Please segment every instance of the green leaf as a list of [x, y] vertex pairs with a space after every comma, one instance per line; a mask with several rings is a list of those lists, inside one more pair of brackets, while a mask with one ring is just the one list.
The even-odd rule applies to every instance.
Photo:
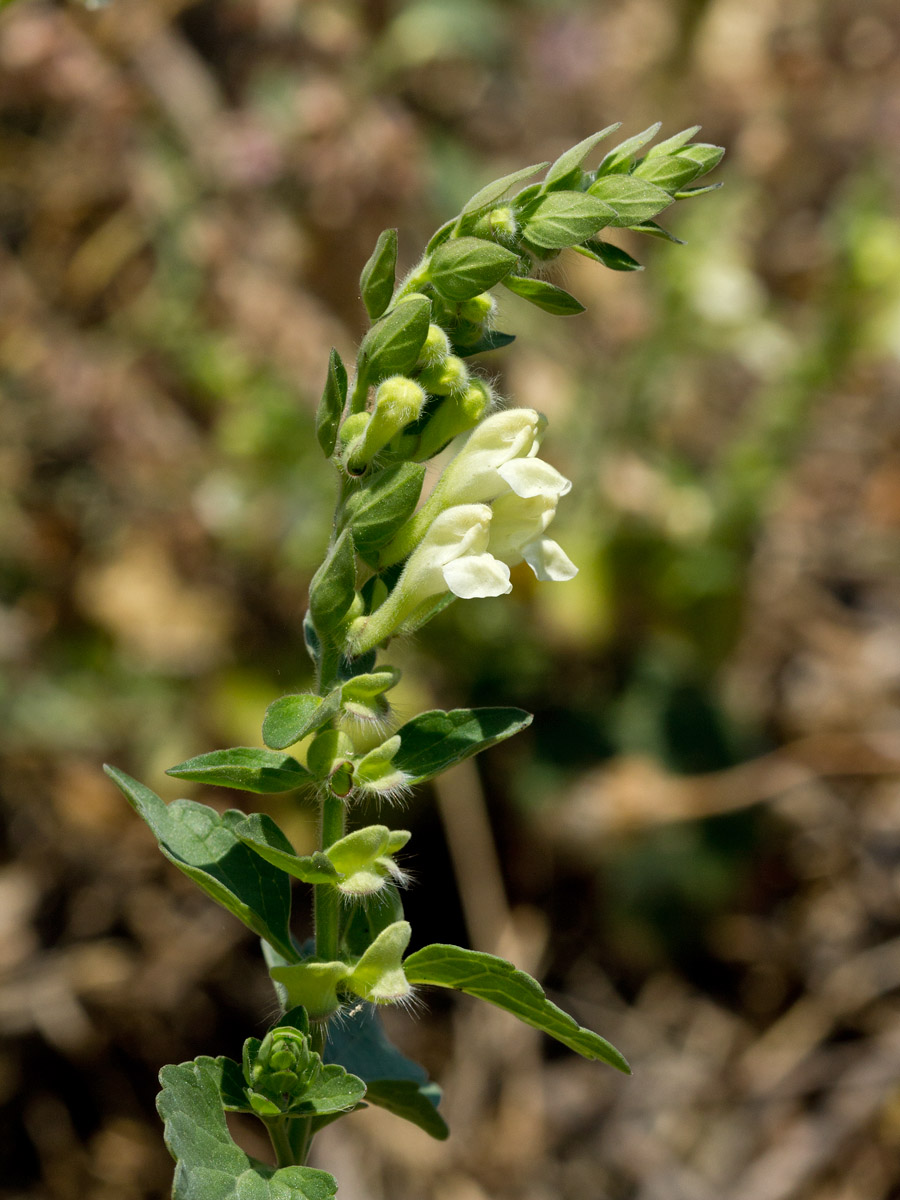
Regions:
[[448, 987], [485, 1000], [511, 1013], [524, 1022], [548, 1034], [588, 1059], [603, 1061], [628, 1075], [632, 1072], [620, 1053], [603, 1038], [578, 1024], [574, 1019], [548, 1000], [538, 982], [502, 958], [450, 945], [435, 944], [423, 948], [404, 960], [404, 970], [410, 983]]
[[620, 128], [622, 122], [617, 122], [586, 138], [560, 156], [551, 166], [543, 182], [542, 188], [544, 192], [572, 186], [577, 187], [581, 180], [581, 166], [587, 156], [599, 142]]
[[265, 814], [252, 814], [234, 826], [233, 832], [240, 841], [267, 862], [292, 876], [310, 884], [333, 883], [338, 880], [338, 873], [328, 858], [320, 852], [307, 856], [298, 856], [289, 840], [271, 817]]
[[310, 586], [309, 599], [309, 609], [314, 626], [320, 635], [324, 637], [336, 631], [350, 608], [355, 595], [356, 567], [353, 538], [350, 530], [344, 530], [330, 548], [326, 558], [314, 575]]
[[362, 271], [360, 278], [361, 295], [370, 319], [374, 320], [382, 315], [389, 305], [395, 286], [395, 276], [398, 251], [398, 230], [389, 228], [381, 233], [371, 256]]
[[676, 236], [653, 221], [642, 221], [628, 227], [634, 232], [640, 233], [657, 238], [679, 245], [686, 245], [684, 241]]
[[266, 710], [262, 727], [263, 742], [273, 750], [282, 750], [294, 744], [319, 728], [340, 711], [341, 693], [336, 689], [324, 698], [308, 693], [285, 695], [272, 702]]
[[573, 248], [579, 253], [601, 263], [608, 268], [619, 271], [638, 271], [643, 270], [643, 266], [624, 250], [610, 243], [604, 242], [598, 239], [590, 239], [583, 244]]
[[547, 312], [557, 315], [574, 315], [585, 311], [585, 307], [574, 297], [563, 289], [543, 280], [516, 276], [507, 276], [502, 285], [512, 292]]
[[616, 227], [625, 227], [655, 216], [673, 202], [670, 194], [662, 188], [630, 175], [615, 175], [598, 179], [589, 189], [589, 194], [603, 200], [616, 215], [607, 224]]
[[608, 154], [601, 163], [596, 173], [596, 178], [615, 173], [627, 173], [630, 168], [635, 155], [641, 148], [655, 137], [661, 127], [661, 122], [657, 122], [645, 130], [621, 143]]
[[615, 212], [597, 197], [580, 192], [560, 191], [545, 196], [525, 224], [523, 232], [528, 241], [539, 247], [547, 249], [562, 249], [584, 241], [615, 218]]
[[461, 237], [448, 240], [434, 252], [431, 260], [430, 281], [442, 296], [454, 302], [462, 302], [487, 290], [496, 284], [517, 265], [518, 257], [514, 252], [496, 244], [476, 237]]
[[103, 769], [117, 785], [135, 810], [147, 823], [157, 839], [162, 853], [219, 904], [237, 917], [289, 962], [298, 961], [289, 927], [291, 900], [290, 879], [285, 873], [261, 862], [259, 858], [238, 840], [233, 828], [245, 820], [245, 814], [237, 810], [230, 810], [221, 815], [211, 808], [188, 800], [177, 800], [168, 806], [151, 790], [118, 769], [107, 766]]
[[237, 1146], [228, 1131], [214, 1066], [208, 1058], [164, 1067], [159, 1076], [163, 1087], [156, 1104], [165, 1123], [165, 1141], [177, 1163], [172, 1200], [328, 1200], [335, 1195], [337, 1186], [333, 1177], [324, 1171], [298, 1166], [275, 1169], [253, 1159]]
[[402, 463], [367, 478], [360, 488], [349, 497], [344, 510], [344, 521], [351, 528], [355, 546], [362, 558], [371, 565], [375, 565], [378, 550], [385, 546], [414, 512], [420, 496], [426, 469], [423, 464]]
[[502, 348], [509, 345], [515, 340], [515, 336], [494, 330], [485, 330], [477, 340], [468, 344], [453, 343], [453, 353], [460, 357], [464, 358]]
[[326, 1061], [338, 1063], [366, 1082], [366, 1100], [388, 1110], [418, 1126], [433, 1137], [442, 1140], [448, 1136], [447, 1126], [437, 1111], [441, 1093], [437, 1084], [429, 1083], [425, 1069], [405, 1056], [385, 1037], [378, 1012], [371, 1006], [364, 1006], [338, 1021], [330, 1023], [324, 1057]]
[[216, 1080], [223, 1108], [227, 1111], [246, 1112], [252, 1111], [246, 1096], [246, 1085], [241, 1064], [222, 1055], [215, 1059], [205, 1056], [195, 1059], [196, 1064], [209, 1071]]
[[533, 717], [519, 708], [499, 708], [433, 710], [418, 715], [397, 731], [401, 744], [392, 761], [394, 766], [406, 774], [409, 785], [419, 783], [438, 775], [452, 766], [512, 736], [530, 725]]
[[707, 156], [703, 154], [692, 154], [691, 151], [700, 147], [687, 147], [683, 152], [663, 158], [645, 159], [636, 166], [634, 176], [647, 180], [672, 193], [713, 168], [725, 152], [721, 148], [709, 147], [718, 151], [718, 156], [709, 156], [709, 165], [707, 165]]
[[392, 374], [407, 374], [413, 369], [426, 338], [430, 321], [431, 305], [427, 297], [413, 294], [399, 303], [369, 329], [360, 347], [360, 369], [365, 378], [372, 383]]
[[242, 790], [257, 794], [271, 794], [289, 791], [313, 782], [313, 775], [292, 757], [262, 748], [248, 747], [236, 747], [199, 755], [167, 770], [167, 774], [176, 778]]
[[650, 160], [661, 157], [670, 156], [687, 144], [701, 129], [701, 125], [695, 125], [678, 133], [659, 143], [649, 150], [644, 161]]
[[341, 358], [336, 349], [331, 349], [328, 372], [325, 386], [316, 417], [316, 432], [319, 443], [326, 457], [330, 457], [334, 451], [338, 430], [346, 400], [348, 381], [346, 369]]
[[681, 190], [675, 193], [673, 198], [677, 201], [693, 198], [719, 189], [724, 185], [721, 181], [708, 185]]
[[460, 217], [476, 213], [492, 205], [506, 195], [514, 186], [544, 169], [549, 164], [542, 162], [516, 171], [502, 177], [488, 184], [473, 195], [462, 208]]
[[458, 217], [453, 217], [443, 224], [432, 236], [426, 246], [425, 251], [426, 256], [444, 242], [448, 240], [458, 224]]

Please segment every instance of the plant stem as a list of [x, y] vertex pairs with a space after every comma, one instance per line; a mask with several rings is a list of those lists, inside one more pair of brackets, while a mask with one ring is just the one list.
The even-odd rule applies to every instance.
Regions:
[[[320, 961], [330, 962], [337, 958], [339, 946], [340, 898], [336, 888], [328, 884], [318, 884], [314, 890], [315, 952]], [[344, 835], [344, 804], [340, 798], [330, 794], [323, 800], [321, 827], [320, 850], [325, 850]]]
[[294, 1148], [291, 1143], [290, 1130], [291, 1122], [282, 1117], [264, 1121], [276, 1155], [276, 1163], [279, 1168], [299, 1164], [304, 1160], [296, 1158]]
[[312, 1121], [311, 1117], [292, 1119], [289, 1124], [289, 1138], [293, 1156], [292, 1162], [298, 1165], [305, 1165], [311, 1145], [312, 1140], [311, 1131]]

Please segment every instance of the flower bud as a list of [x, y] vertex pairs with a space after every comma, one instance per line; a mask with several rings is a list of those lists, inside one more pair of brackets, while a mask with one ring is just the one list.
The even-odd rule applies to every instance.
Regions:
[[450, 344], [448, 336], [440, 326], [432, 323], [429, 328], [425, 341], [420, 352], [417, 366], [422, 367], [430, 367], [442, 362], [450, 352]]
[[375, 407], [363, 433], [346, 448], [346, 463], [351, 473], [359, 473], [388, 442], [407, 425], [418, 418], [427, 398], [424, 389], [413, 380], [403, 375], [395, 375], [383, 381], [375, 392]]
[[244, 1046], [243, 1069], [249, 1103], [259, 1116], [269, 1116], [288, 1112], [302, 1101], [319, 1074], [321, 1063], [319, 1056], [309, 1049], [307, 1037], [298, 1030], [288, 1027], [270, 1030], [261, 1043], [249, 1038]]
[[468, 369], [462, 359], [454, 355], [448, 355], [443, 361], [420, 371], [419, 382], [430, 394], [442, 396], [462, 394], [468, 385], [469, 379]]
[[459, 311], [460, 317], [477, 325], [481, 325], [492, 317], [496, 309], [496, 301], [489, 292], [485, 292], [461, 303]]
[[492, 210], [489, 215], [488, 222], [491, 233], [495, 238], [505, 241], [514, 239], [518, 228], [514, 209], [509, 206], [501, 206]]
[[476, 379], [471, 381], [465, 392], [460, 396], [448, 396], [440, 405], [427, 422], [411, 458], [415, 461], [423, 462], [434, 456], [455, 437], [475, 427], [489, 412], [493, 402], [491, 390], [485, 382]]

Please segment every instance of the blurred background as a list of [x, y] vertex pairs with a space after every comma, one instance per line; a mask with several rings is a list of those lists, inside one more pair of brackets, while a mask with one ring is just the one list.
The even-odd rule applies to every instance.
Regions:
[[[511, 597], [455, 606], [390, 658], [405, 670], [398, 708], [514, 703], [536, 713], [532, 729], [424, 790], [390, 820], [413, 829], [409, 907], [417, 941], [452, 940], [505, 954], [539, 975], [553, 998], [616, 1043], [636, 1068], [631, 1081], [564, 1052], [511, 1019], [440, 992], [417, 1017], [389, 1014], [391, 1035], [441, 1081], [453, 1137], [443, 1145], [373, 1109], [324, 1132], [315, 1161], [338, 1175], [342, 1200], [887, 1200], [900, 1194], [900, 530], [900, 20], [895, 0], [198, 0], [111, 0], [106, 5], [17, 0], [0, 15], [0, 685], [4, 854], [0, 883], [0, 1195], [6, 1200], [147, 1200], [168, 1195], [171, 1167], [153, 1107], [159, 1065], [203, 1053], [232, 1055], [273, 1016], [273, 1001], [253, 939], [168, 865], [98, 767], [109, 759], [163, 793], [247, 806], [253, 797], [173, 785], [164, 767], [223, 744], [257, 744], [265, 704], [310, 682], [299, 631], [308, 581], [325, 547], [334, 485], [311, 432], [331, 344], [349, 358], [365, 324], [357, 277], [381, 228], [399, 226], [402, 266], [476, 188], [503, 172], [548, 157], [616, 119], [627, 136], [662, 118], [665, 137], [692, 123], [727, 150], [720, 191], [666, 213], [685, 246], [621, 237], [648, 269], [626, 276], [565, 255], [551, 275], [588, 305], [581, 317], [556, 319], [505, 296], [500, 324], [520, 340], [482, 361], [504, 394], [552, 418], [543, 454], [576, 482], [553, 527], [581, 572], [571, 584], [538, 587], [518, 568]], [[310, 807], [279, 797], [263, 803], [304, 848], [314, 836]]]

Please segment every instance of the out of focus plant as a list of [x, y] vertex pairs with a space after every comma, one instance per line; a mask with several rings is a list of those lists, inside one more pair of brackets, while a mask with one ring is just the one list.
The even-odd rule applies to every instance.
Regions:
[[[692, 141], [697, 129], [686, 130], [642, 154], [658, 125], [614, 147], [592, 172], [581, 164], [616, 125], [585, 139], [548, 166], [542, 180], [512, 191], [549, 165], [527, 167], [485, 186], [432, 237], [420, 262], [397, 283], [397, 231], [383, 232], [360, 278], [362, 298], [373, 324], [361, 342], [353, 378], [333, 350], [317, 421], [317, 440], [339, 475], [338, 497], [329, 549], [311, 584], [303, 635], [316, 672], [316, 691], [282, 696], [267, 708], [261, 732], [265, 748], [237, 747], [200, 755], [169, 770], [177, 778], [264, 794], [303, 790], [314, 795], [320, 811], [320, 848], [301, 856], [271, 817], [180, 800], [167, 805], [148, 788], [113, 767], [108, 772], [153, 831], [165, 856], [258, 935], [282, 1012], [263, 1039], [248, 1038], [241, 1061], [205, 1057], [163, 1068], [159, 1107], [177, 1166], [173, 1195], [181, 1200], [221, 1200], [241, 1196], [321, 1200], [336, 1192], [333, 1176], [306, 1166], [312, 1138], [321, 1127], [367, 1103], [381, 1105], [438, 1138], [447, 1136], [436, 1085], [385, 1039], [377, 1008], [409, 1002], [417, 986], [450, 987], [490, 1001], [586, 1057], [629, 1071], [619, 1051], [549, 1002], [537, 982], [500, 957], [437, 943], [407, 954], [412, 932], [400, 900], [406, 874], [399, 860], [410, 834], [379, 823], [346, 830], [354, 799], [372, 797], [388, 802], [529, 725], [530, 715], [512, 707], [421, 712], [394, 731], [389, 696], [401, 674], [377, 655], [393, 638], [418, 629], [454, 601], [509, 593], [511, 568], [524, 560], [539, 581], [566, 582], [578, 569], [546, 531], [571, 483], [538, 455], [547, 420], [532, 409], [503, 408], [491, 385], [470, 366], [471, 357], [514, 340], [495, 328], [493, 288], [500, 285], [552, 315], [576, 314], [584, 308], [571, 294], [542, 277], [543, 264], [570, 248], [614, 270], [639, 270], [636, 259], [598, 235], [603, 229], [621, 227], [658, 237], [669, 236], [654, 219], [674, 202], [710, 190], [692, 184], [718, 163], [722, 149]], [[225, 1113], [251, 1113], [266, 1125], [278, 1167], [254, 1161], [230, 1138]], [[291, 888], [295, 878], [312, 888], [314, 938], [299, 945], [290, 928]], [[425, 463], [462, 438], [424, 504]], [[305, 763], [284, 751], [306, 741]]]

